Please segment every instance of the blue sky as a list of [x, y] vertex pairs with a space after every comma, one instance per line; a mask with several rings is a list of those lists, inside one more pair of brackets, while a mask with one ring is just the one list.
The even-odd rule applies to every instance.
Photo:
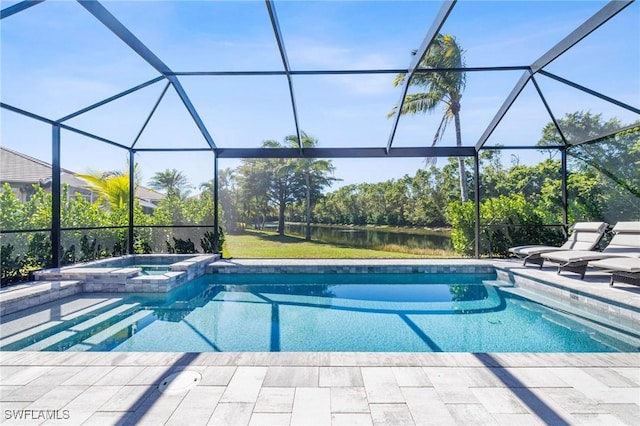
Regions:
[[[48, 1], [1, 21], [2, 101], [54, 120], [157, 76], [156, 72], [74, 1]], [[418, 47], [441, 5], [436, 1], [317, 1], [278, 1], [275, 6], [292, 70], [406, 68], [411, 60], [410, 51]], [[103, 5], [175, 71], [282, 70], [281, 64], [264, 1], [205, 2], [199, 1], [104, 1]], [[453, 34], [466, 52], [467, 66], [529, 65], [607, 3], [602, 1], [483, 2], [459, 1], [441, 32]], [[347, 76], [294, 76], [293, 81], [301, 128], [319, 141], [319, 147], [385, 147], [393, 123], [385, 117], [400, 95], [392, 85], [394, 74]], [[281, 140], [295, 131], [285, 77], [279, 76], [258, 77], [180, 77], [181, 82], [218, 146], [225, 147], [255, 147], [267, 139]], [[637, 2], [548, 66], [547, 70], [637, 107], [640, 103], [640, 8]], [[68, 124], [130, 146], [166, 83], [162, 82], [71, 120]], [[504, 72], [468, 73], [461, 114], [463, 144], [473, 146], [523, 72]], [[171, 87], [136, 147], [205, 147], [204, 141]], [[549, 118], [533, 88], [527, 87], [487, 144], [534, 145]], [[122, 169], [126, 163], [127, 153], [68, 132], [63, 132], [62, 166], [77, 171]], [[339, 160], [333, 161], [342, 184], [379, 181], [414, 173], [422, 164], [422, 159]], [[541, 76], [540, 83], [556, 116], [584, 109], [628, 122], [639, 118], [629, 112]], [[49, 161], [50, 128], [1, 109], [2, 144]], [[137, 159], [145, 182], [157, 171], [173, 167], [184, 171], [194, 185], [212, 178], [213, 155], [205, 153], [138, 154]], [[433, 114], [401, 118], [394, 146], [429, 146], [440, 118], [439, 110]], [[456, 144], [452, 124], [442, 139], [443, 147]], [[521, 161], [537, 161], [538, 155], [521, 153]], [[220, 160], [220, 168], [237, 166], [238, 161]], [[3, 8], [16, 2], [1, 1]]]

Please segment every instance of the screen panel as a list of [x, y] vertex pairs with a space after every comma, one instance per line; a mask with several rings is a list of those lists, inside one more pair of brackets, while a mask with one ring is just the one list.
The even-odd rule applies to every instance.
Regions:
[[2, 20], [0, 43], [2, 54], [1, 90], [3, 102], [55, 120], [156, 77], [158, 73], [108, 29], [102, 25], [77, 2], [49, 1], [36, 5]]

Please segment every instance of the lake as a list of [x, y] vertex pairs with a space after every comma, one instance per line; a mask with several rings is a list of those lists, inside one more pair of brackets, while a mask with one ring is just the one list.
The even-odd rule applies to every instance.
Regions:
[[[335, 227], [317, 226], [311, 225], [311, 236], [312, 240], [363, 248], [377, 248], [389, 245], [405, 246], [411, 249], [452, 250], [452, 245], [450, 236], [446, 233], [423, 234], [413, 233], [409, 230], [405, 232], [393, 232], [382, 229], [356, 229], [348, 227]], [[289, 235], [305, 236], [305, 224], [287, 224], [285, 227], [285, 233]]]

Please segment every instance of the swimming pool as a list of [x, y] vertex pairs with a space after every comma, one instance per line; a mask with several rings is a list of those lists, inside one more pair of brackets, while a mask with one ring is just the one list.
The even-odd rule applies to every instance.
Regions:
[[[408, 274], [213, 274], [204, 276], [166, 294], [100, 295], [83, 295], [67, 302], [77, 304], [73, 309], [54, 305], [41, 307], [59, 312], [58, 318], [23, 338], [17, 333], [0, 343], [2, 350], [91, 351], [178, 351], [182, 352], [243, 351], [505, 352], [638, 352], [639, 336], [588, 316], [574, 316], [562, 310], [552, 309], [522, 296], [518, 289], [495, 281], [495, 274]], [[18, 313], [7, 317], [4, 327], [22, 319]]]

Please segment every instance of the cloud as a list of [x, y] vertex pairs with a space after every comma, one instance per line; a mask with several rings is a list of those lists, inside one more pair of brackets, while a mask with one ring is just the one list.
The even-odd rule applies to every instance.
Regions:
[[[306, 38], [297, 38], [287, 43], [287, 49], [290, 65], [294, 70], [316, 69], [325, 70], [375, 70], [392, 68], [390, 57], [377, 52], [365, 52], [347, 47], [329, 44]], [[336, 75], [327, 77], [327, 81], [333, 82], [349, 93], [357, 95], [374, 95], [387, 94], [394, 91], [392, 83], [395, 76], [390, 74], [362, 74], [360, 75]]]
[[356, 49], [346, 46], [336, 45], [320, 42], [316, 40], [308, 38], [295, 38], [287, 42], [286, 47], [292, 68], [297, 69], [302, 69], [306, 68], [311, 69], [319, 68], [330, 69], [369, 69], [390, 68], [393, 63], [391, 58], [378, 52], [371, 52], [363, 51], [361, 46]]

